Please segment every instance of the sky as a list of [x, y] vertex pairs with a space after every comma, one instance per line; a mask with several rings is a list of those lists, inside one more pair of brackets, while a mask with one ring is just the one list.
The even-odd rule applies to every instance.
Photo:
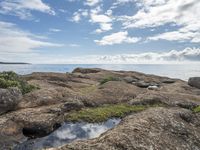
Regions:
[[200, 63], [200, 0], [0, 0], [0, 61], [8, 62], [24, 62], [40, 64], [117, 64], [131, 64], [140, 63], [144, 64], [161, 63]]

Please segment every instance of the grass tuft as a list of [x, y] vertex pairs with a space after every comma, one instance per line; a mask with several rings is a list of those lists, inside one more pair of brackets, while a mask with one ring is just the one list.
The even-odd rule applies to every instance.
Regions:
[[147, 107], [143, 106], [137, 106], [125, 104], [115, 104], [111, 105], [106, 105], [94, 108], [85, 108], [79, 111], [75, 111], [70, 113], [67, 115], [66, 114], [66, 119], [67, 121], [78, 122], [82, 121], [91, 122], [101, 122], [105, 121], [110, 118], [115, 117], [119, 118], [123, 117], [128, 114], [128, 113], [141, 111], [145, 109]]
[[200, 106], [199, 106], [195, 108], [194, 107], [193, 112], [198, 113], [200, 112]]
[[116, 77], [109, 76], [105, 78], [100, 81], [100, 85], [104, 84], [110, 81], [119, 81], [120, 79]]
[[33, 85], [29, 84], [14, 72], [10, 71], [8, 72], [4, 72], [0, 73], [0, 88], [6, 88], [4, 89], [11, 87], [17, 87], [21, 90], [22, 94], [25, 94], [30, 92], [36, 89], [38, 89], [40, 88]]

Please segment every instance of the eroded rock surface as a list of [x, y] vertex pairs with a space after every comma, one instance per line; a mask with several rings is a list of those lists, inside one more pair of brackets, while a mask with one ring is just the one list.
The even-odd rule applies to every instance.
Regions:
[[187, 82], [177, 79], [173, 79], [130, 71], [111, 71], [100, 69], [91, 69], [77, 68], [71, 73], [35, 73], [23, 76], [23, 78], [33, 85], [39, 86], [39, 89], [33, 91], [22, 96], [22, 95], [9, 89], [0, 89], [0, 150], [6, 150], [14, 147], [28, 138], [34, 138], [46, 136], [58, 128], [62, 122], [67, 121], [66, 115], [72, 111], [79, 110], [86, 107], [97, 107], [106, 104], [112, 104], [125, 103], [131, 105], [154, 105], [156, 106], [143, 111], [131, 114], [124, 118], [118, 126], [99, 137], [93, 140], [77, 142], [69, 144], [57, 149], [111, 149], [193, 149], [197, 150], [200, 149], [199, 141], [200, 128], [200, 114], [192, 112], [192, 109], [200, 105], [200, 89], [190, 86]]

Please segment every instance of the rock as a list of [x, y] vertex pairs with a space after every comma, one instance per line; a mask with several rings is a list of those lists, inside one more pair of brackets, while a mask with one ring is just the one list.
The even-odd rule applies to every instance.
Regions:
[[134, 99], [133, 99], [129, 101], [129, 104], [134, 105], [155, 105], [159, 104], [164, 105], [170, 107], [179, 107], [188, 109], [192, 110], [193, 109], [199, 105], [200, 105], [200, 97], [198, 96], [190, 95], [190, 94], [172, 93], [162, 92], [153, 90], [149, 90], [145, 93], [138, 94]]
[[[156, 106], [148, 110], [139, 112], [136, 114], [130, 114], [115, 128], [103, 134], [97, 139], [84, 141], [70, 144], [62, 147], [64, 149], [71, 147], [75, 149], [119, 149], [117, 150], [126, 149], [185, 149], [200, 149], [197, 144], [200, 144], [199, 140], [200, 114], [190, 111], [200, 105], [200, 89], [189, 86], [187, 82], [181, 80], [167, 79], [169, 78], [128, 71], [111, 71], [100, 69], [90, 69], [78, 68], [72, 73], [34, 73], [30, 75], [22, 76], [29, 84], [38, 85], [41, 89], [22, 95], [15, 89], [0, 89], [0, 150], [6, 150], [13, 147], [17, 144], [24, 141], [25, 136], [32, 138], [36, 138], [48, 135], [56, 129], [61, 124], [66, 121], [66, 115], [73, 111], [79, 110], [84, 107], [98, 107], [104, 105], [108, 105], [124, 103], [134, 105]], [[110, 81], [100, 85], [100, 80], [110, 77], [122, 79], [119, 81]], [[168, 83], [172, 83], [173, 80], [173, 84], [164, 84], [166, 78]], [[156, 108], [159, 106], [167, 107], [165, 108]]]
[[62, 108], [63, 113], [64, 112], [67, 112], [72, 110], [76, 110], [77, 111], [84, 107], [84, 106], [83, 102], [80, 101], [76, 99], [72, 100], [71, 100], [67, 102], [65, 102]]
[[159, 87], [155, 85], [151, 86], [148, 86], [148, 89], [151, 90], [157, 90]]
[[74, 142], [58, 148], [53, 148], [48, 150], [66, 150], [70, 149], [83, 150], [127, 150], [146, 150], [155, 149], [159, 150], [166, 149], [172, 150], [176, 149], [185, 150], [200, 150], [200, 127], [196, 121], [200, 121], [200, 116], [196, 116], [190, 111], [185, 109], [177, 108], [165, 108], [159, 107], [157, 108], [152, 108], [137, 114], [133, 114], [125, 118], [118, 126], [111, 130], [103, 134], [99, 137], [91, 140], [80, 141]]
[[77, 68], [73, 70], [72, 73], [79, 73], [86, 74], [93, 73], [97, 73], [101, 71], [100, 69], [96, 68], [90, 68], [92, 69], [88, 68]]
[[150, 83], [147, 83], [143, 81], [140, 81], [133, 84], [141, 88], [148, 88], [150, 85]]
[[22, 97], [21, 91], [17, 88], [11, 88], [7, 89], [0, 89], [0, 114], [6, 113], [6, 112], [10, 111], [15, 110]]
[[138, 79], [128, 76], [129, 77], [125, 77], [123, 80], [128, 83], [131, 83], [139, 81], [138, 80]]
[[176, 82], [176, 80], [172, 79], [165, 79], [161, 81], [163, 82], [161, 83], [171, 84]]
[[189, 77], [188, 83], [190, 86], [195, 87], [200, 89], [200, 77], [191, 77], [190, 79]]

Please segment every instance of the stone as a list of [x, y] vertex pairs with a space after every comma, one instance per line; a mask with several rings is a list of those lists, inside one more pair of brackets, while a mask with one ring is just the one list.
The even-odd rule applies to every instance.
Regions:
[[96, 68], [90, 68], [92, 69], [88, 68], [77, 68], [73, 70], [72, 73], [78, 73], [87, 74], [92, 73], [96, 73], [100, 72], [100, 69]]
[[141, 88], [148, 88], [150, 85], [150, 83], [147, 83], [143, 81], [138, 81], [140, 82], [136, 82], [133, 84]]
[[199, 89], [200, 89], [200, 77], [191, 77], [190, 79], [189, 77], [188, 83], [190, 86], [195, 87]]
[[151, 85], [153, 86], [148, 86], [148, 89], [151, 90], [157, 90], [159, 87], [155, 85]]
[[128, 83], [131, 83], [139, 81], [138, 80], [138, 79], [128, 76], [129, 77], [125, 77], [123, 80]]
[[161, 83], [171, 84], [176, 82], [176, 80], [172, 79], [165, 79], [161, 81], [163, 82]]
[[72, 110], [76, 110], [77, 111], [84, 107], [84, 106], [83, 102], [80, 101], [76, 99], [72, 100], [69, 101], [64, 103], [62, 109], [63, 112], [68, 112]]
[[22, 97], [22, 95], [21, 91], [17, 88], [11, 88], [7, 89], [0, 89], [0, 114], [6, 113], [6, 112], [10, 111], [15, 110], [20, 101]]

